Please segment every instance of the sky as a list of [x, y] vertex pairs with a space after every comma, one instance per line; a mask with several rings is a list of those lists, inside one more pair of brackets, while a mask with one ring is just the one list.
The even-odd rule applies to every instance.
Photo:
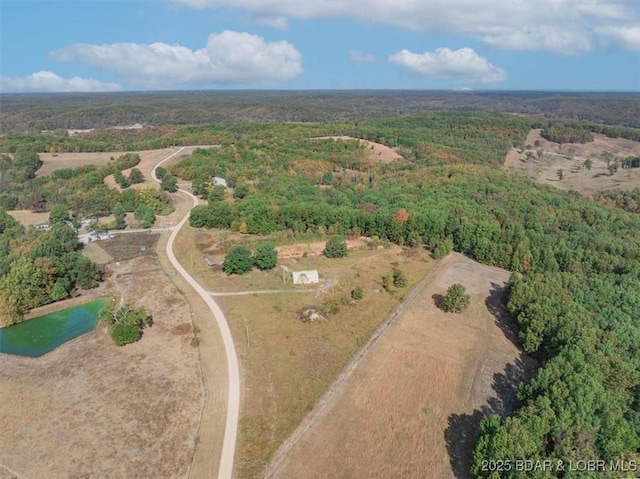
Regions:
[[591, 91], [640, 91], [640, 0], [230, 0], [0, 0], [0, 92], [58, 92], [241, 89], [315, 90], [320, 89], [518, 90]]

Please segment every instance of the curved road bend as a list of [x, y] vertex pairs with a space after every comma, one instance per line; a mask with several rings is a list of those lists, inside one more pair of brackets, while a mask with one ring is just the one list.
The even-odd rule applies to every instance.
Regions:
[[[173, 252], [173, 244], [177, 235], [190, 216], [188, 212], [173, 230], [169, 238], [166, 248], [167, 255], [172, 265], [203, 299], [212, 312], [222, 335], [227, 360], [228, 372], [228, 397], [226, 423], [219, 469], [217, 479], [231, 479], [232, 475], [239, 414], [240, 390], [239, 368], [235, 348], [229, 327], [224, 314], [208, 292], [188, 273], [178, 261]], [[185, 147], [181, 147], [156, 165], [152, 171], [152, 176], [155, 181], [160, 183], [156, 175], [156, 168], [182, 151]], [[198, 205], [198, 200], [194, 195], [187, 191], [180, 189], [178, 190], [189, 196], [193, 201], [194, 206]]]

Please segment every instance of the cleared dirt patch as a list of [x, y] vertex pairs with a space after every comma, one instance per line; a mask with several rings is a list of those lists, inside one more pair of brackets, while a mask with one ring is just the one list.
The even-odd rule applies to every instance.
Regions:
[[144, 256], [155, 255], [155, 248], [160, 234], [149, 232], [147, 233], [124, 233], [115, 235], [112, 239], [98, 241], [98, 246], [102, 249], [115, 261], [121, 261], [137, 257]]
[[[368, 339], [388, 313], [413, 284], [420, 280], [434, 263], [426, 252], [393, 247], [382, 250], [353, 250], [346, 259], [328, 260], [318, 257], [301, 259], [299, 265], [305, 268], [316, 266], [322, 275], [334, 278], [335, 284], [327, 292], [266, 294], [256, 294], [216, 298], [229, 319], [241, 366], [243, 390], [239, 440], [236, 455], [235, 475], [240, 478], [260, 477], [263, 469], [279, 445], [294, 429], [349, 360]], [[404, 272], [409, 283], [407, 287], [388, 293], [381, 290], [381, 277], [391, 271], [394, 265]], [[304, 323], [299, 317], [300, 310], [309, 305], [318, 305], [325, 309], [325, 319]], [[350, 305], [350, 291], [359, 284], [364, 292], [363, 300]], [[331, 305], [337, 307], [333, 315], [330, 311]]]
[[[532, 148], [521, 151], [510, 149], [505, 160], [505, 166], [537, 183], [548, 184], [564, 190], [575, 190], [586, 195], [605, 190], [630, 190], [640, 186], [640, 168], [630, 169], [620, 169], [611, 176], [608, 167], [615, 159], [619, 161], [629, 156], [640, 156], [640, 142], [620, 138], [612, 139], [600, 134], [594, 134], [594, 141], [583, 144], [561, 144], [550, 142], [541, 137], [539, 129], [534, 129], [527, 135], [526, 144]], [[588, 159], [592, 161], [591, 171], [584, 168], [584, 162]], [[562, 180], [558, 174], [558, 170], [562, 170]]]
[[21, 224], [26, 227], [32, 225], [49, 221], [49, 212], [33, 212], [29, 210], [15, 210], [11, 211], [6, 212], [13, 217], [17, 221]]
[[[509, 339], [510, 334], [500, 309], [501, 288], [510, 273], [480, 265], [456, 254], [449, 256], [434, 270], [422, 292], [395, 321], [365, 357], [335, 396], [270, 477], [285, 478], [312, 478], [467, 477], [473, 438], [482, 414], [490, 412], [502, 413], [513, 406], [513, 392], [517, 381], [531, 365]], [[462, 282], [473, 292], [470, 309], [462, 315], [444, 313], [435, 307], [433, 295], [444, 294], [452, 282]]]
[[404, 158], [394, 149], [382, 144], [362, 139], [355, 138], [347, 136], [329, 136], [325, 137], [320, 137], [316, 139], [352, 140], [358, 140], [365, 148], [369, 159], [376, 162], [386, 163], [390, 163], [394, 161], [400, 160], [404, 161]]
[[198, 350], [190, 345], [190, 335], [175, 335], [173, 329], [185, 323], [191, 323], [191, 314], [187, 304], [161, 270], [155, 256], [146, 256], [112, 265], [110, 278], [103, 287], [105, 293], [145, 306], [154, 318], [153, 326], [144, 330], [143, 338], [137, 343], [120, 348], [114, 346], [103, 328], [70, 341], [47, 355], [34, 359], [0, 354], [0, 463], [24, 477], [105, 477], [147, 478], [152, 477], [187, 477], [197, 439], [198, 423], [204, 397], [200, 377]]

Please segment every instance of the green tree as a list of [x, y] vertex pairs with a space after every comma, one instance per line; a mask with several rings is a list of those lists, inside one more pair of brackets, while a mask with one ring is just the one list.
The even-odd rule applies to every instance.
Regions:
[[326, 243], [323, 251], [323, 255], [328, 258], [339, 258], [347, 256], [348, 250], [347, 244], [345, 238], [341, 236], [335, 235], [337, 236], [331, 236]]
[[233, 197], [236, 199], [243, 199], [248, 195], [249, 191], [249, 186], [245, 184], [241, 184], [241, 185], [236, 186], [233, 193]]
[[167, 170], [163, 167], [160, 166], [156, 168], [156, 177], [161, 180], [166, 176], [167, 172]]
[[454, 244], [452, 238], [449, 237], [444, 239], [438, 240], [435, 242], [434, 247], [432, 251], [433, 258], [437, 260], [441, 259], [448, 255], [453, 249]]
[[143, 183], [144, 181], [144, 176], [141, 171], [137, 168], [133, 168], [130, 172], [129, 176], [129, 180], [132, 184], [136, 184]]
[[123, 346], [138, 341], [142, 335], [142, 330], [149, 320], [149, 315], [143, 307], [134, 309], [130, 303], [126, 303], [123, 307], [116, 311], [114, 301], [110, 301], [107, 305], [105, 305], [99, 313], [99, 319], [107, 324], [111, 338], [116, 346]]
[[177, 191], [177, 179], [173, 175], [167, 174], [165, 175], [164, 175], [161, 181], [161, 189], [169, 192], [172, 193]]
[[608, 170], [611, 177], [612, 176], [617, 172], [618, 168], [618, 164], [615, 162], [613, 163], [612, 163], [608, 166]]
[[590, 171], [592, 167], [593, 163], [591, 159], [586, 159], [584, 162], [584, 167], [588, 170], [586, 171]]
[[331, 171], [328, 171], [323, 174], [322, 181], [321, 180], [322, 185], [331, 185], [333, 180], [333, 175]]
[[218, 185], [210, 189], [208, 195], [208, 202], [211, 203], [220, 202], [224, 200], [226, 195], [226, 187]]
[[560, 181], [562, 181], [564, 177], [564, 174], [563, 169], [558, 169], [556, 173], [557, 176]]
[[251, 270], [254, 264], [254, 262], [250, 251], [244, 246], [238, 246], [230, 251], [225, 257], [222, 266], [223, 271], [227, 274], [243, 274]]
[[56, 204], [51, 208], [49, 216], [49, 221], [50, 225], [58, 224], [68, 219], [69, 214], [69, 210], [65, 205], [61, 204]]
[[278, 254], [273, 244], [269, 242], [259, 243], [254, 252], [254, 264], [258, 269], [262, 270], [266, 270], [271, 269], [275, 267], [277, 263]]
[[470, 303], [470, 296], [466, 293], [466, 289], [462, 284], [456, 283], [449, 287], [443, 301], [442, 305], [443, 311], [450, 312], [460, 313], [467, 309]]
[[112, 214], [114, 215], [115, 219], [115, 229], [120, 230], [126, 228], [125, 215], [125, 210], [122, 203], [116, 203], [112, 210]]

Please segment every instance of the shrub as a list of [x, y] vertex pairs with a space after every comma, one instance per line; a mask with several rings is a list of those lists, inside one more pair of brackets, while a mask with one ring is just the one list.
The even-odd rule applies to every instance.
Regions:
[[466, 293], [466, 289], [462, 284], [456, 283], [449, 287], [442, 303], [442, 309], [447, 312], [451, 312], [460, 313], [467, 309], [470, 303], [470, 296]]
[[133, 309], [130, 303], [127, 303], [117, 311], [115, 309], [115, 301], [111, 300], [108, 304], [103, 307], [99, 313], [99, 319], [107, 324], [111, 338], [116, 346], [122, 346], [139, 340], [142, 335], [142, 330], [149, 321], [149, 316], [144, 308]]
[[351, 295], [352, 299], [357, 300], [361, 300], [363, 297], [363, 292], [362, 287], [358, 285], [351, 291]]
[[443, 240], [438, 240], [434, 245], [432, 254], [434, 259], [438, 260], [443, 258], [449, 254], [453, 249], [453, 242], [452, 238], [447, 238]]
[[133, 184], [138, 184], [144, 182], [144, 176], [141, 171], [137, 168], [133, 168], [130, 173], [129, 176], [129, 181]]
[[163, 167], [157, 167], [155, 171], [156, 171], [156, 177], [161, 180], [166, 176], [167, 172], [167, 170]]
[[161, 188], [164, 190], [172, 193], [177, 191], [177, 180], [174, 176], [169, 174], [165, 174], [162, 179], [161, 182]]
[[256, 247], [254, 254], [254, 264], [258, 269], [262, 270], [266, 270], [271, 269], [275, 267], [277, 263], [278, 254], [273, 244], [269, 242], [261, 243]]
[[223, 271], [228, 275], [233, 274], [243, 274], [252, 269], [254, 262], [250, 251], [245, 246], [238, 246], [229, 252], [224, 259], [222, 266]]
[[407, 282], [406, 278], [401, 270], [397, 269], [393, 269], [393, 285], [397, 288], [402, 288], [406, 286]]
[[329, 258], [339, 258], [347, 256], [348, 249], [347, 247], [346, 240], [341, 236], [331, 236], [327, 242], [323, 251], [323, 255]]
[[249, 186], [245, 184], [241, 184], [243, 185], [239, 185], [234, 189], [233, 196], [236, 199], [242, 199], [246, 197], [248, 195], [249, 191]]

